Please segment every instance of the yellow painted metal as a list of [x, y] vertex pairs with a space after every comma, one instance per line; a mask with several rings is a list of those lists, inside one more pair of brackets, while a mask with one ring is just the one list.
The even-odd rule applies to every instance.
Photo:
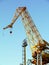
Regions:
[[[46, 45], [47, 44], [48, 46], [49, 44], [46, 43], [46, 44], [45, 45], [45, 41], [44, 42], [41, 36], [34, 23], [31, 17], [26, 8], [27, 7], [20, 7], [18, 8], [17, 8], [13, 18], [11, 24], [10, 24], [2, 29], [12, 28], [14, 23], [15, 23], [19, 16], [21, 16], [23, 25], [24, 25], [25, 31], [26, 31], [27, 39], [29, 43], [31, 50], [32, 53], [35, 53], [33, 52], [37, 50], [38, 52], [39, 48], [40, 50], [44, 50], [43, 49]], [[48, 54], [47, 56], [49, 56]], [[40, 48], [40, 47], [41, 47], [42, 48]], [[45, 52], [44, 51], [44, 53], [45, 53]]]

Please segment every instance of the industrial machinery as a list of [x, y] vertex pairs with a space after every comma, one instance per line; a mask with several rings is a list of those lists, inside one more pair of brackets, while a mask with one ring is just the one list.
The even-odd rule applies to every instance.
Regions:
[[[18, 7], [16, 10], [16, 11], [12, 20], [11, 24], [10, 24], [2, 29], [4, 29], [4, 30], [8, 28], [12, 28], [14, 23], [15, 23], [19, 16], [21, 16], [22, 20], [22, 22], [24, 26], [26, 32], [28, 43], [30, 45], [31, 53], [32, 51], [32, 56], [33, 58], [32, 63], [36, 65], [43, 65], [49, 63], [49, 55], [48, 51], [49, 47], [48, 49], [49, 45], [48, 42], [47, 42], [44, 40], [42, 38], [34, 23], [31, 17], [26, 8], [27, 7]], [[11, 32], [10, 31], [10, 33], [11, 33]]]
[[23, 63], [22, 61], [23, 65], [26, 65], [26, 49], [27, 43], [26, 39], [23, 40], [22, 49], [22, 59]]

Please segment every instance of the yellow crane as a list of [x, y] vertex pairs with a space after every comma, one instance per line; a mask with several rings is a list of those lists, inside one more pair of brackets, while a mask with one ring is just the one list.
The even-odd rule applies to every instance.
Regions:
[[[49, 54], [47, 52], [43, 52], [47, 49], [49, 49], [47, 46], [49, 46], [48, 42], [47, 42], [44, 40], [42, 38], [34, 23], [29, 13], [28, 12], [26, 7], [18, 7], [16, 10], [16, 11], [12, 20], [11, 24], [10, 24], [2, 29], [4, 29], [4, 30], [8, 28], [12, 28], [14, 23], [15, 23], [19, 16], [21, 16], [22, 22], [24, 26], [26, 33], [29, 45], [30, 45], [30, 47], [32, 54], [33, 59], [32, 63], [36, 65], [43, 65], [49, 63]], [[10, 31], [10, 33], [11, 33], [11, 32]]]

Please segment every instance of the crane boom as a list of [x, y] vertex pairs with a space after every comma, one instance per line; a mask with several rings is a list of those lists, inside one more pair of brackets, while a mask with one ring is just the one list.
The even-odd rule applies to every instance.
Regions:
[[[27, 10], [26, 7], [20, 7], [16, 9], [16, 11], [13, 18], [11, 24], [8, 25], [9, 25], [3, 28], [3, 29], [12, 28], [13, 27], [13, 25], [16, 21], [20, 15], [22, 19], [22, 23], [23, 23], [24, 27], [25, 28], [26, 34], [27, 35], [27, 38], [29, 42], [29, 45], [30, 45], [31, 51], [32, 52], [32, 55], [33, 57], [37, 55], [37, 53], [41, 53], [41, 51], [45, 48], [46, 45], [46, 42], [45, 41], [44, 42], [39, 32], [37, 29], [29, 13], [28, 12]], [[35, 53], [35, 54], [34, 53]], [[34, 54], [34, 55], [33, 54]]]
[[19, 16], [21, 16], [23, 24], [24, 24], [24, 28], [25, 28], [28, 40], [30, 44], [31, 51], [33, 52], [33, 51], [37, 49], [33, 48], [35, 49], [32, 49], [33, 45], [35, 45], [40, 42], [42, 44], [44, 44], [43, 39], [42, 39], [40, 34], [39, 33], [39, 32], [36, 27], [31, 17], [26, 9], [26, 7], [21, 7], [17, 8], [13, 18], [11, 24], [10, 24], [2, 29], [12, 28], [14, 23], [15, 23]]
[[16, 22], [16, 21], [23, 11], [25, 11], [26, 7], [19, 7], [18, 10], [17, 8], [13, 18], [11, 23], [2, 29], [12, 28], [14, 23]]

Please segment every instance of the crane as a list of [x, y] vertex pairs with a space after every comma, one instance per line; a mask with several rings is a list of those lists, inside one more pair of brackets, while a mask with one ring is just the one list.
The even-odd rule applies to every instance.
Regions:
[[23, 65], [26, 65], [26, 52], [27, 42], [25, 38], [23, 41], [22, 48], [23, 46], [22, 51], [23, 56], [22, 54], [23, 57], [22, 58], [23, 63], [22, 61]]
[[[2, 29], [4, 29], [4, 30], [8, 28], [12, 28], [14, 23], [15, 23], [19, 16], [21, 16], [22, 22], [24, 26], [25, 29], [28, 42], [28, 43], [30, 46], [31, 51], [33, 59], [32, 63], [36, 65], [43, 65], [49, 63], [49, 59], [48, 61], [49, 57], [49, 54], [45, 52], [44, 51], [48, 49], [49, 49], [47, 46], [49, 46], [48, 42], [47, 42], [44, 40], [42, 38], [38, 30], [37, 29], [37, 28], [32, 19], [29, 13], [30, 12], [28, 12], [26, 7], [19, 7], [17, 8], [11, 23]], [[46, 61], [46, 62], [45, 63], [45, 61]]]

